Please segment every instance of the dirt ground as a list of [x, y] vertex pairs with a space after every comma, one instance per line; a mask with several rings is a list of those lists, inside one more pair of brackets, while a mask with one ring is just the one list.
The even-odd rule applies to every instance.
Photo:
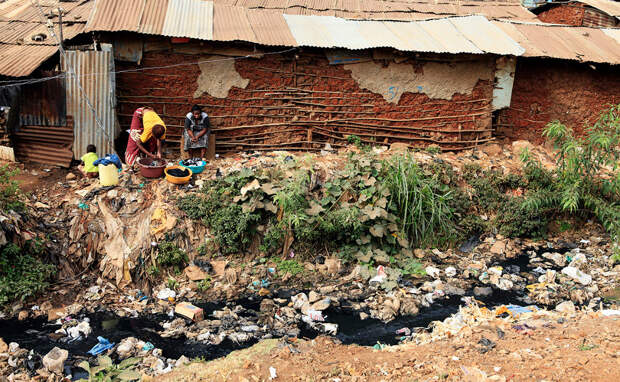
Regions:
[[[207, 363], [194, 362], [163, 377], [157, 377], [158, 381], [264, 381], [270, 380], [270, 367], [276, 368], [277, 380], [284, 381], [468, 381], [473, 382], [496, 381], [620, 381], [620, 318], [600, 317], [591, 313], [579, 315], [562, 323], [548, 323], [525, 331], [513, 329], [506, 330], [500, 340], [496, 326], [479, 326], [464, 338], [443, 340], [423, 345], [408, 344], [377, 350], [367, 347], [338, 345], [329, 337], [289, 344], [275, 340], [263, 341], [251, 348], [232, 353], [228, 357]], [[483, 338], [490, 340], [497, 345], [483, 354], [485, 347], [478, 342]]]

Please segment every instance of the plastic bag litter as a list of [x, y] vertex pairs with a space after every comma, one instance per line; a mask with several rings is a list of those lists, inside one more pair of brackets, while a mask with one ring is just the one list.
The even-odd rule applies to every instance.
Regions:
[[504, 313], [507, 313], [514, 317], [517, 317], [522, 314], [527, 313], [531, 313], [535, 312], [539, 310], [539, 308], [535, 306], [531, 306], [525, 307], [517, 305], [504, 305], [495, 309], [495, 315], [500, 315]]
[[601, 313], [602, 315], [607, 317], [612, 316], [616, 316], [620, 315], [620, 310], [604, 309], [606, 310], [601, 310]]
[[387, 277], [384, 267], [380, 265], [380, 266], [377, 267], [377, 275], [369, 280], [369, 284], [377, 283], [380, 284], [384, 282]]
[[98, 335], [97, 339], [99, 343], [92, 347], [87, 353], [93, 355], [93, 356], [98, 355], [114, 347], [115, 344], [110, 342], [106, 339]]
[[276, 369], [273, 367], [269, 367], [270, 376], [270, 380], [276, 379], [277, 377]]
[[176, 292], [168, 288], [164, 288], [157, 293], [156, 297], [159, 299], [163, 300], [167, 300], [171, 298], [175, 298], [176, 296]]

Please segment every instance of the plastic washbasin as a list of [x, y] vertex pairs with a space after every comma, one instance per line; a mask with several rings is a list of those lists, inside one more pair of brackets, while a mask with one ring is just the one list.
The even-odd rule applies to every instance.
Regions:
[[[184, 184], [188, 183], [191, 178], [193, 174], [193, 173], [191, 169], [183, 166], [173, 165], [173, 166], [166, 167], [164, 171], [165, 175], [167, 181], [174, 184]], [[188, 170], [189, 171], [189, 175], [185, 177], [176, 177], [169, 174], [168, 175], [168, 171], [175, 168], [178, 169], [184, 170]]]
[[164, 169], [166, 165], [165, 162], [160, 166], [149, 166], [153, 162], [153, 158], [142, 158], [138, 160], [138, 164], [140, 168], [140, 172], [143, 177], [148, 178], [158, 178], [164, 176]]
[[180, 160], [179, 163], [180, 166], [187, 168], [191, 170], [193, 174], [198, 174], [204, 171], [206, 164], [206, 162], [205, 161], [201, 161], [201, 165], [197, 166], [193, 166], [185, 165], [183, 160]]

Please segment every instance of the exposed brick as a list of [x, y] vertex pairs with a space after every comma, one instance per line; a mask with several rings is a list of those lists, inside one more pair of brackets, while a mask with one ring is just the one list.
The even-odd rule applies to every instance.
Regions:
[[620, 72], [615, 67], [597, 64], [594, 70], [589, 65], [566, 61], [519, 58], [516, 71], [510, 108], [500, 111], [500, 123], [511, 125], [499, 128], [499, 132], [511, 139], [525, 139], [538, 143], [542, 142], [542, 131], [548, 122], [558, 120], [573, 128], [577, 135], [582, 135], [585, 127], [591, 126], [608, 105], [620, 103]]
[[[360, 88], [349, 72], [340, 65], [330, 65], [321, 50], [299, 53], [295, 71], [302, 74], [295, 76], [290, 73], [293, 67], [293, 55], [272, 55], [259, 59], [244, 59], [235, 62], [235, 67], [241, 76], [250, 80], [246, 89], [232, 88], [227, 98], [214, 98], [205, 93], [199, 98], [193, 99], [201, 69], [196, 65], [192, 65], [138, 72], [118, 73], [117, 80], [119, 103], [119, 120], [122, 128], [128, 129], [133, 109], [145, 105], [152, 105], [169, 127], [169, 135], [174, 141], [179, 139], [184, 116], [193, 104], [201, 104], [212, 118], [213, 127], [228, 127], [277, 123], [291, 123], [291, 128], [305, 128], [309, 126], [295, 125], [291, 121], [325, 121], [322, 127], [341, 135], [352, 133], [377, 133], [376, 141], [383, 142], [389, 132], [368, 127], [361, 130], [326, 121], [332, 119], [346, 119], [370, 116], [380, 119], [409, 119], [439, 117], [459, 115], [483, 114], [455, 119], [388, 122], [384, 121], [356, 120], [357, 123], [385, 125], [389, 124], [400, 129], [421, 128], [452, 130], [462, 129], [462, 133], [437, 134], [432, 132], [423, 133], [423, 137], [439, 137], [442, 141], [475, 140], [480, 134], [466, 132], [473, 129], [490, 128], [490, 104], [493, 84], [489, 81], [480, 80], [470, 94], [454, 94], [451, 100], [433, 99], [424, 94], [414, 93], [404, 93], [398, 104], [387, 103], [382, 96]], [[142, 66], [147, 67], [194, 62], [205, 58], [198, 55], [185, 55], [168, 52], [149, 52], [144, 54]], [[285, 130], [288, 126], [252, 127], [218, 133], [218, 138]], [[254, 139], [252, 143], [268, 143], [306, 140], [306, 131]], [[410, 133], [399, 133], [399, 138], [390, 138], [390, 141], [406, 141], [424, 146], [430, 142], [409, 139], [421, 134], [412, 129]], [[311, 92], [302, 100], [292, 100], [289, 93], [280, 93], [288, 87], [299, 88]], [[133, 64], [118, 62], [119, 70], [135, 68]], [[315, 133], [314, 139], [329, 141], [327, 137]], [[414, 62], [418, 69], [423, 70], [424, 62]], [[307, 105], [303, 102], [327, 106]]]

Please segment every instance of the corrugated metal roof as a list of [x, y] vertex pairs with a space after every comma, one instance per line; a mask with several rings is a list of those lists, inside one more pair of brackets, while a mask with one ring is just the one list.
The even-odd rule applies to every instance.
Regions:
[[602, 29], [603, 32], [608, 36], [612, 38], [619, 44], [620, 44], [620, 29]]
[[[62, 65], [66, 72], [68, 66], [72, 67], [75, 72], [75, 76], [68, 75], [66, 79], [67, 109], [67, 115], [73, 116], [75, 126], [74, 131], [73, 152], [75, 157], [78, 158], [85, 154], [87, 145], [94, 144], [100, 155], [114, 152], [113, 140], [116, 135], [114, 55], [112, 49], [101, 51], [67, 51], [67, 62]], [[76, 76], [80, 77], [80, 82], [85, 94], [95, 109], [105, 131], [101, 130], [92, 111], [86, 102], [76, 80]], [[88, 75], [95, 73], [99, 75]]]
[[162, 32], [163, 36], [178, 37], [183, 37], [207, 40], [213, 40], [213, 2], [200, 0], [169, 0], [163, 27]]
[[86, 31], [128, 31], [137, 32], [139, 28], [143, 12], [144, 12], [146, 0], [137, 0], [133, 1], [121, 0], [97, 0], [88, 21]]
[[[51, 35], [46, 25], [47, 21], [53, 22], [55, 32], [58, 34], [58, 6], [64, 10], [63, 21], [63, 36], [65, 40], [73, 38], [84, 31], [87, 19], [84, 15], [89, 13], [94, 2], [89, 0], [78, 2], [61, 2], [49, 0], [39, 1], [44, 14], [43, 18], [36, 6], [29, 0], [10, 0], [0, 4], [0, 75], [19, 77], [29, 75], [46, 60], [57, 52], [56, 40]], [[47, 37], [41, 41], [34, 41], [31, 37], [38, 34], [43, 34]]]
[[519, 0], [495, 1], [482, 0], [480, 1], [472, 0], [467, 1], [457, 0], [306, 0], [214, 0], [216, 4], [247, 7], [248, 8], [280, 10], [286, 14], [334, 16], [355, 19], [385, 20], [422, 19], [441, 18], [449, 16], [459, 16], [479, 14], [492, 18], [527, 20], [536, 20], [536, 16], [521, 5]]
[[[265, 45], [272, 45], [291, 46], [297, 44], [282, 13], [278, 12], [259, 10], [251, 10], [247, 9], [247, 19], [251, 20], [250, 24], [255, 36], [254, 42]], [[234, 28], [235, 24], [229, 26]]]
[[519, 55], [523, 53], [523, 49], [499, 29], [482, 16], [470, 16], [421, 21], [400, 22], [347, 20], [329, 16], [316, 16], [284, 15], [293, 36], [299, 46], [308, 46], [330, 48], [361, 49], [383, 47], [389, 47], [404, 51], [417, 51], [441, 53], [488, 53], [504, 55]]
[[247, 9], [240, 7], [231, 7], [231, 6], [215, 4], [214, 9], [213, 38], [217, 41], [252, 41], [255, 37], [255, 36], [250, 23], [247, 17]]
[[144, 8], [138, 32], [148, 34], [153, 34], [158, 35], [162, 33], [163, 28], [166, 15], [165, 11], [168, 7], [168, 0], [149, 0], [148, 5]]
[[614, 33], [607, 30], [593, 28], [564, 26], [556, 25], [494, 21], [494, 23], [526, 50], [523, 56], [530, 57], [547, 57], [590, 62], [620, 64], [620, 43], [614, 38]]
[[24, 45], [0, 44], [0, 75], [12, 77], [20, 77], [29, 75], [57, 51], [57, 47], [46, 45], [39, 46], [33, 45]]
[[578, 1], [600, 10], [608, 14], [608, 15], [620, 18], [620, 3], [618, 2], [607, 0], [580, 0]]

